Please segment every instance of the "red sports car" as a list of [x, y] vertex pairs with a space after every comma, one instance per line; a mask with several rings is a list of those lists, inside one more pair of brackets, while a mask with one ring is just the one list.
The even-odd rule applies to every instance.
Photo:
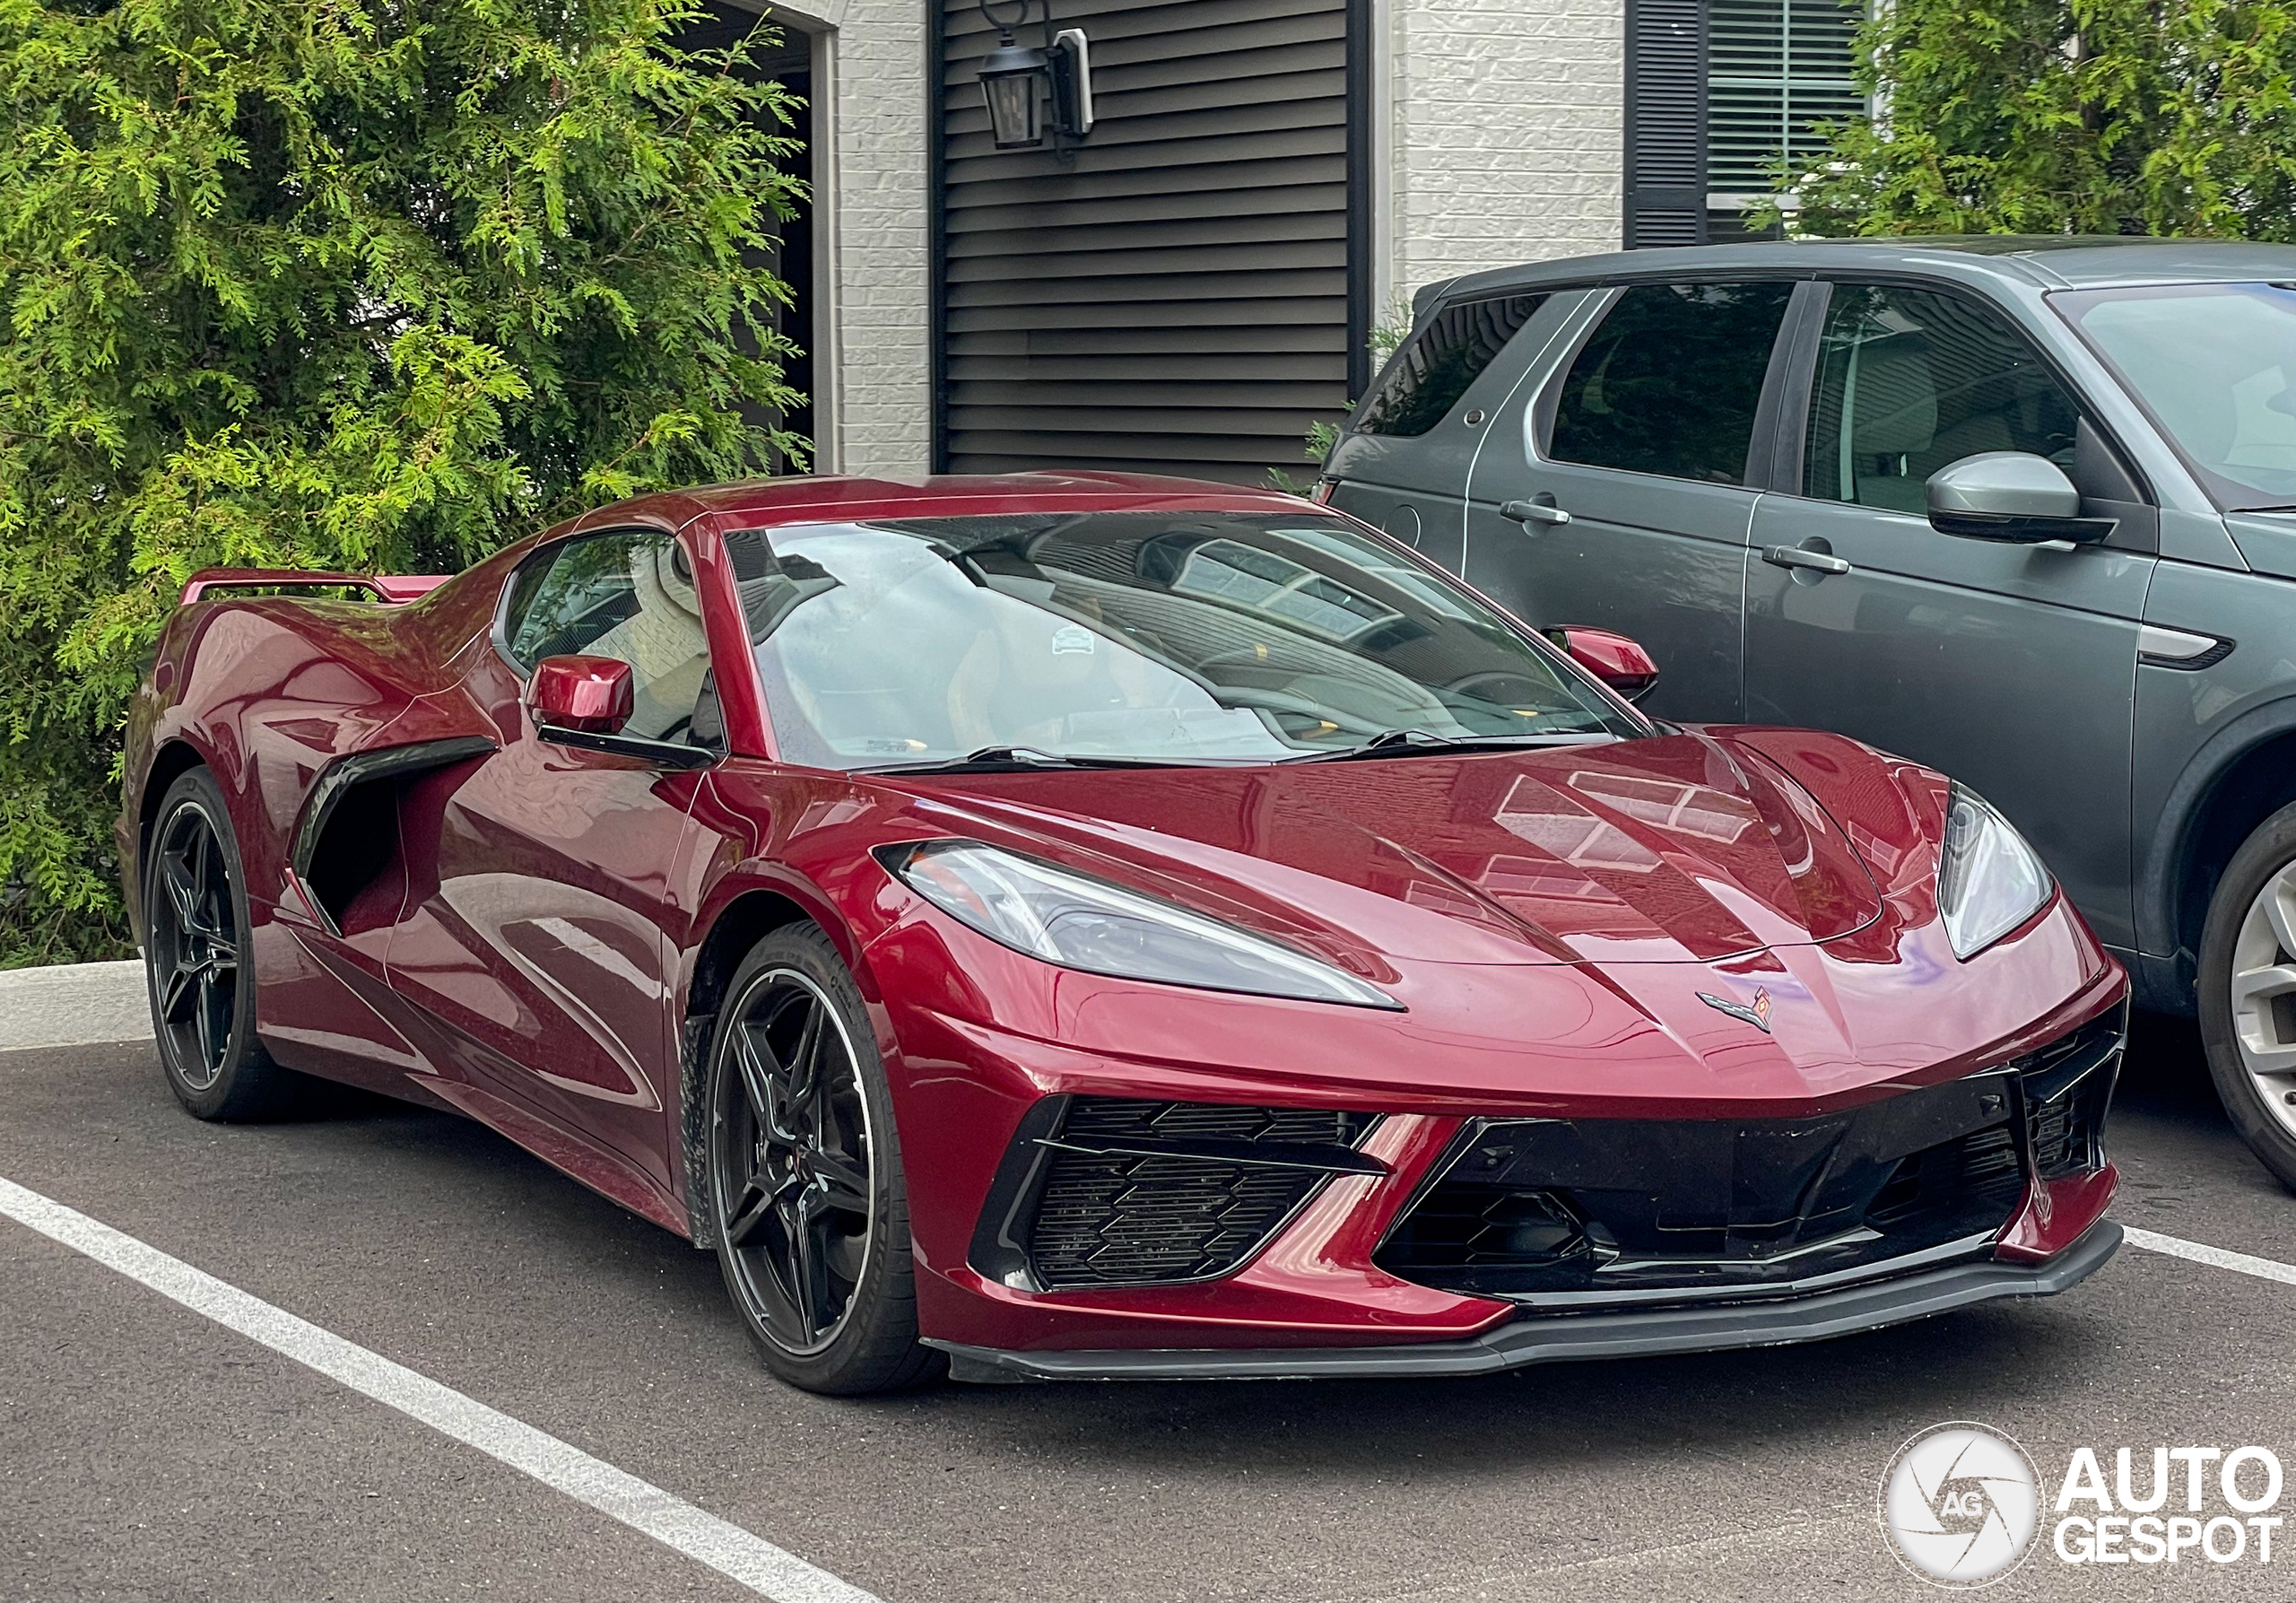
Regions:
[[1465, 1374], [1551, 1360], [1792, 1343], [2072, 1285], [2116, 1249], [2101, 1128], [2124, 1037], [2126, 981], [2011, 827], [1950, 780], [1833, 735], [1657, 724], [1621, 696], [1653, 673], [1632, 643], [1586, 631], [1543, 638], [1385, 536], [1292, 497], [1178, 481], [1083, 474], [897, 483], [805, 479], [656, 496], [593, 513], [445, 580], [211, 571], [191, 581], [132, 710], [120, 833], [168, 1079], [198, 1117], [250, 1117], [313, 1075], [462, 1111], [718, 1257], [764, 1362], [800, 1387], [861, 1393], [947, 1371], [960, 1379]]

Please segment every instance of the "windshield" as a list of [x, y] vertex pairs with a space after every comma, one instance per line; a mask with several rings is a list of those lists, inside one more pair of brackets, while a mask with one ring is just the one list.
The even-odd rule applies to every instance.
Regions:
[[730, 555], [778, 746], [789, 762], [846, 769], [948, 762], [1006, 746], [1053, 758], [1251, 763], [1362, 747], [1401, 730], [1441, 740], [1600, 738], [1646, 732], [1481, 602], [1325, 516], [1118, 513], [988, 517], [789, 527], [729, 536]]
[[2200, 283], [2061, 294], [2052, 298], [2095, 351], [2111, 366], [2172, 440], [2221, 508], [2232, 510], [2296, 505], [2296, 286], [2265, 283]]

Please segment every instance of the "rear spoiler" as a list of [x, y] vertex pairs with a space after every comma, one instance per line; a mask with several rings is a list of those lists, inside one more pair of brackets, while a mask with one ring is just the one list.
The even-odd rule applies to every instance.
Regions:
[[396, 605], [411, 602], [444, 583], [450, 575], [404, 576], [392, 575], [366, 575], [313, 571], [210, 568], [197, 571], [187, 581], [178, 605], [186, 607], [225, 590], [343, 588], [364, 590], [379, 605]]

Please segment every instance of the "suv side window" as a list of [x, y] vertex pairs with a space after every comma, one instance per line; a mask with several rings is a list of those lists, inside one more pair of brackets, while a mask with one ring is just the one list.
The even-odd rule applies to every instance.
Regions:
[[2080, 410], [2023, 335], [1991, 309], [1960, 295], [1897, 285], [1837, 283], [1832, 290], [1822, 334], [1805, 449], [1804, 490], [1811, 497], [1916, 514], [1926, 511], [1926, 479], [1937, 469], [1978, 452], [2018, 451], [2044, 456], [2073, 473]]
[[1544, 292], [1457, 301], [1439, 311], [1397, 355], [1380, 383], [1359, 407], [1350, 424], [1356, 431], [1393, 436], [1422, 436], [1439, 422], [1510, 340], [1551, 296]]
[[1575, 358], [1559, 394], [1546, 454], [1552, 460], [1710, 483], [1742, 484], [1758, 405], [1778, 333], [1795, 286], [1786, 282], [1638, 284], [1624, 291]]
[[576, 653], [606, 657], [630, 663], [633, 670], [634, 710], [622, 733], [640, 738], [686, 742], [709, 665], [705, 632], [690, 564], [674, 537], [657, 532], [622, 530], [570, 539], [547, 549], [520, 567], [511, 580], [501, 628], [508, 657], [526, 672], [543, 658]]

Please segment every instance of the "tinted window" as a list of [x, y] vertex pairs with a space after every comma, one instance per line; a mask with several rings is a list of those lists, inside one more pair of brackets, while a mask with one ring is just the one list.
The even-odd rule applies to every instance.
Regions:
[[543, 658], [575, 654], [603, 656], [627, 662], [633, 669], [635, 710], [622, 731], [636, 737], [685, 740], [709, 666], [706, 639], [690, 567], [674, 540], [666, 535], [621, 531], [565, 541], [522, 565], [513, 580], [504, 623], [509, 656], [526, 670]]
[[1793, 288], [1789, 283], [1639, 285], [1626, 290], [1575, 360], [1561, 391], [1547, 454], [1555, 460], [1713, 483], [1742, 484], [1758, 404], [1773, 344]]
[[1926, 510], [1926, 480], [1935, 471], [1971, 454], [2019, 450], [2046, 457], [2072, 471], [2079, 411], [2029, 343], [1994, 311], [1974, 301], [1938, 292], [1895, 286], [1842, 284], [1834, 286], [1824, 327], [1805, 449], [1804, 487], [1810, 496], [1918, 514]]
[[1440, 310], [1401, 351], [1375, 390], [1358, 408], [1351, 426], [1361, 432], [1406, 436], [1422, 435], [1439, 423], [1549, 296], [1532, 294], [1457, 302]]
[[2296, 286], [2251, 283], [2186, 284], [2062, 294], [2051, 298], [2152, 414], [2225, 510], [2284, 508], [2296, 501]]
[[1597, 739], [1637, 731], [1556, 659], [1472, 595], [1326, 516], [1114, 513], [1010, 516], [789, 527], [728, 535], [728, 547], [778, 747], [795, 762], [843, 769], [939, 761], [1004, 744], [1063, 756], [1251, 763], [1349, 749], [1400, 728], [1450, 738]]

